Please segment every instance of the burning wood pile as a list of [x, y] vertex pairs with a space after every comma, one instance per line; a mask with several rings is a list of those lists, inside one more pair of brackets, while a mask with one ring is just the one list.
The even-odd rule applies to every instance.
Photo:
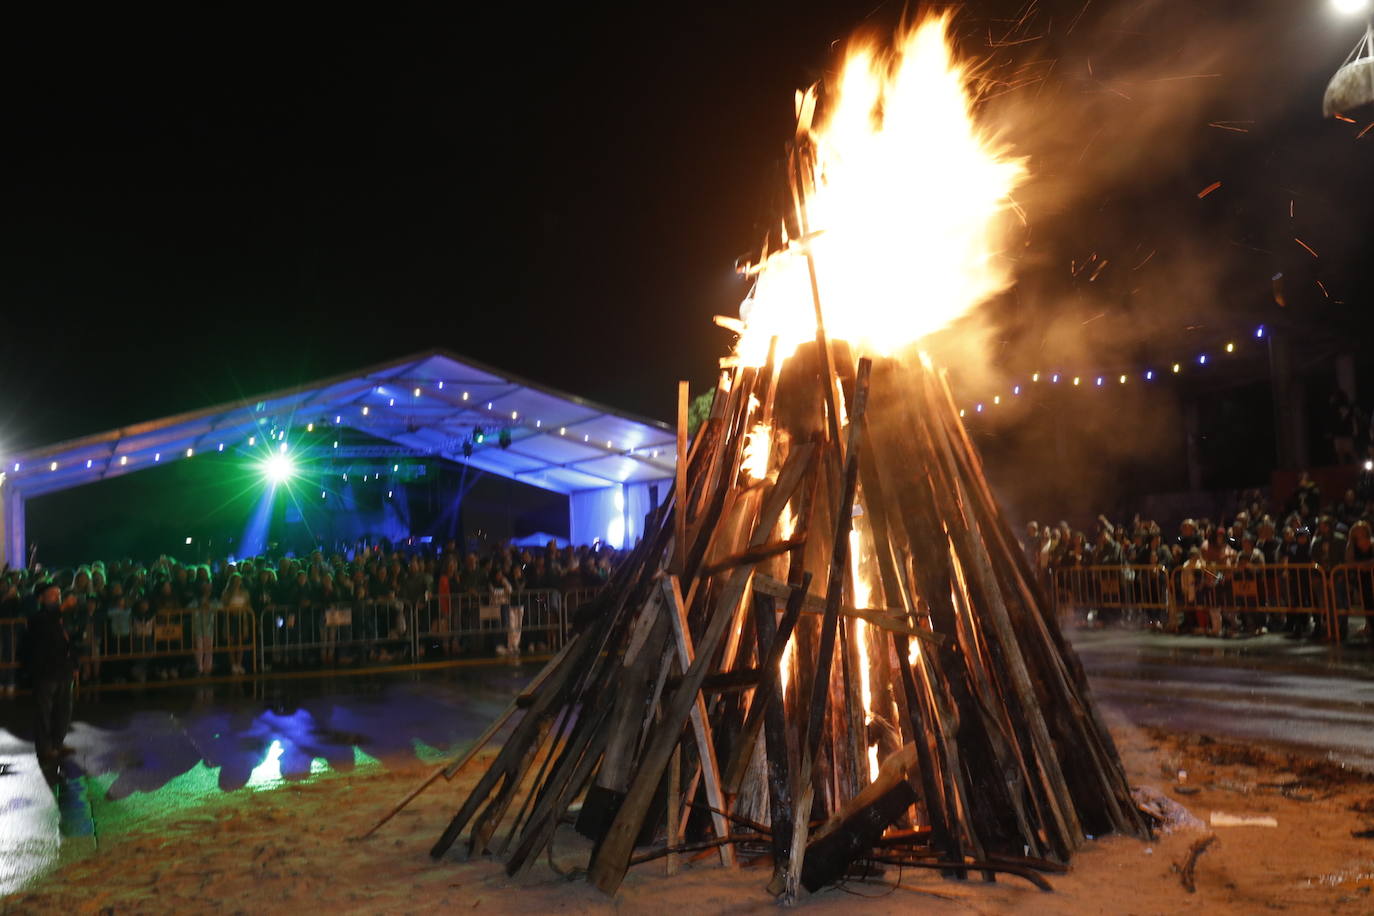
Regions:
[[[1080, 667], [1005, 522], [956, 410], [945, 376], [907, 346], [1006, 284], [990, 264], [988, 220], [1004, 205], [1021, 165], [990, 152], [972, 124], [964, 74], [950, 65], [941, 21], [920, 26], [891, 59], [852, 55], [839, 91], [869, 116], [847, 119], [842, 103], [813, 131], [814, 94], [802, 95], [791, 230], [756, 269], [758, 284], [744, 311], [739, 348], [718, 385], [711, 413], [686, 448], [685, 391], [680, 395], [678, 480], [670, 499], [646, 521], [645, 536], [594, 603], [579, 612], [571, 639], [519, 698], [516, 725], [431, 852], [439, 858], [465, 835], [468, 853], [503, 855], [512, 875], [537, 862], [567, 819], [594, 842], [587, 878], [613, 894], [632, 865], [666, 855], [670, 874], [682, 855], [710, 850], [725, 864], [772, 863], [771, 891], [786, 901], [882, 863], [936, 869], [953, 877], [1015, 873], [1043, 884], [1038, 871], [1058, 871], [1088, 836], [1146, 832], [1110, 736], [1098, 717]], [[849, 261], [846, 251], [894, 245], [874, 236], [873, 211], [847, 222], [855, 190], [846, 167], [883, 196], [878, 211], [930, 196], [949, 174], [873, 182], [877, 151], [901, 140], [1002, 182], [941, 233], [924, 232], [940, 271], [954, 288], [934, 289], [912, 254], [894, 268]], [[922, 280], [904, 307], [920, 316], [882, 314], [866, 329], [853, 320], [862, 286], [905, 283]], [[938, 122], [907, 140], [901, 101], [911, 98], [925, 119], [951, 85], [960, 94], [955, 138]], [[935, 84], [913, 83], [908, 68], [931, 72]], [[897, 213], [900, 233], [925, 212]], [[845, 124], [857, 125], [863, 142], [844, 141]]]

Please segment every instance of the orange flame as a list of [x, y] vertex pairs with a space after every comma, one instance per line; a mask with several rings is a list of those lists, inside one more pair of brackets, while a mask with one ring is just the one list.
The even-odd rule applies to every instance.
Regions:
[[[868, 663], [868, 622], [858, 619], [855, 628], [861, 696], [866, 728], [873, 722], [873, 697], [870, 667]], [[850, 558], [855, 607], [866, 608], [870, 606], [872, 591], [871, 583], [865, 575], [861, 559], [861, 533], [856, 527], [850, 530]], [[878, 749], [876, 744], [868, 744], [868, 757], [870, 781], [876, 781], [879, 772]]]
[[771, 446], [771, 428], [766, 424], [758, 422], [746, 436], [742, 461], [742, 467], [751, 480], [761, 480], [768, 475]]
[[[1026, 171], [1024, 161], [1014, 157], [973, 121], [970, 68], [954, 60], [947, 34], [949, 17], [941, 15], [897, 36], [896, 48], [886, 51], [864, 45], [850, 50], [823, 124], [808, 133], [815, 153], [806, 205], [818, 285], [828, 337], [849, 341], [859, 354], [890, 355], [949, 323], [1010, 284], [1010, 266], [998, 258], [1003, 213]], [[815, 338], [815, 311], [803, 240], [784, 240], [784, 246], [750, 268], [757, 282], [739, 311], [745, 326], [736, 349], [740, 363], [763, 365], [771, 336], [779, 336], [779, 355], [791, 354], [800, 343]], [[809, 92], [800, 107], [807, 111], [815, 99]]]

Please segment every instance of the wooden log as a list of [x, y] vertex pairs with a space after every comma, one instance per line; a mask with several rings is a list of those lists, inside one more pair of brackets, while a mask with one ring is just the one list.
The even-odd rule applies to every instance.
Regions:
[[676, 443], [678, 459], [677, 463], [675, 492], [679, 497], [680, 511], [675, 511], [675, 557], [673, 568], [680, 573], [685, 572], [687, 551], [687, 516], [682, 498], [687, 493], [687, 451], [689, 412], [689, 382], [685, 380], [679, 382], [678, 391]]
[[[1092, 758], [1083, 764], [1095, 783], [1103, 787], [1105, 806], [1090, 797], [1079, 802], [1080, 813], [1092, 815], [1104, 810], [1113, 830], [1144, 837], [1149, 831], [1130, 797], [1127, 777], [1113, 741], [1091, 697], [1086, 678], [1071, 645], [1063, 637], [1055, 617], [1025, 557], [1019, 549], [982, 472], [982, 464], [962, 424], [958, 422], [947, 380], [941, 375], [939, 390], [944, 411], [935, 413], [943, 418], [966, 478], [972, 482], [975, 509], [982, 515], [990, 549], [996, 548], [1007, 562], [994, 564], [998, 575], [1006, 580], [1009, 594], [1018, 596], [1025, 612], [1017, 618], [1023, 623], [1022, 641], [1039, 661], [1040, 680], [1056, 687], [1068, 701], [1051, 706], [1052, 719], [1059, 725], [1058, 744], [1068, 750], [1084, 750]], [[1075, 773], [1069, 783], [1079, 795], [1087, 782]], [[1094, 832], [1103, 832], [1095, 820]]]
[[529, 823], [506, 866], [508, 875], [515, 875], [533, 861], [537, 853], [547, 846], [563, 814], [588, 781], [594, 768], [599, 761], [609, 735], [608, 729], [601, 727], [609, 711], [603, 706], [600, 710], [592, 710], [585, 729], [580, 729], [568, 743], [530, 818]]
[[[694, 702], [690, 709], [690, 717], [708, 800], [713, 809], [712, 816], [717, 837], [729, 834], [729, 823], [725, 814], [726, 804], [720, 781], [714, 741], [700, 688], [705, 676], [699, 676], [692, 687]], [[669, 604], [668, 617], [681, 668], [686, 672], [691, 671], [696, 658], [678, 581], [674, 575], [663, 581], [663, 592]], [[722, 864], [732, 867], [735, 863], [733, 847], [727, 844], [720, 847]]]
[[[608, 826], [627, 789], [644, 724], [646, 706], [655, 687], [659, 652], [640, 651], [633, 657], [627, 652], [616, 690], [611, 700], [612, 710], [608, 728], [610, 732], [604, 756], [577, 819], [577, 831], [592, 840], [599, 840]], [[649, 639], [653, 645], [661, 645], [668, 636], [667, 614], [657, 613], [652, 616]], [[657, 596], [649, 601], [650, 606], [660, 607], [664, 602]], [[635, 623], [639, 624], [650, 618], [647, 610]]]
[[528, 708], [532, 703], [534, 694], [548, 678], [550, 673], [560, 665], [574, 643], [570, 640], [510, 704], [457, 759], [436, 768], [427, 779], [408, 794], [357, 839], [368, 838], [441, 777], [450, 781], [470, 763], [476, 756], [507, 723], [518, 709]]
[[[683, 682], [664, 707], [662, 721], [646, 748], [621, 808], [602, 842], [593, 855], [589, 870], [589, 880], [605, 893], [612, 894], [622, 882], [639, 828], [664, 769], [698, 698], [700, 683], [709, 672], [710, 662], [722, 642], [725, 628], [733, 618], [749, 576], [748, 570], [740, 569], [733, 573], [696, 647], [697, 653], [686, 673]], [[763, 543], [773, 529], [784, 505], [789, 501], [810, 465], [814, 449], [803, 447], [793, 453], [760, 512], [754, 536], [756, 543]]]
[[[862, 608], [842, 606], [838, 612], [841, 617], [860, 619], [886, 632], [901, 634], [932, 646], [937, 646], [945, 639], [944, 635], [906, 622], [910, 617], [923, 615], [910, 615], [903, 608], [884, 607]], [[754, 592], [781, 599], [787, 599], [795, 587], [760, 573], [756, 573], [752, 582]], [[825, 615], [825, 600], [821, 597], [807, 592], [800, 612], [809, 615]]]
[[[767, 711], [776, 698], [781, 713], [781, 677], [770, 677], [762, 682], [755, 695], [741, 732], [741, 740], [726, 769], [725, 786], [727, 793], [737, 794], [758, 731], [764, 724]], [[801, 585], [791, 590], [782, 620], [770, 629], [775, 631], [769, 640], [767, 650], [760, 667], [764, 673], [776, 672], [800, 614], [802, 602], [811, 578], [810, 573], [805, 573]]]
[[858, 379], [849, 425], [850, 449], [845, 464], [843, 485], [835, 527], [827, 593], [827, 608], [821, 627], [821, 635], [816, 664], [816, 677], [811, 696], [806, 736], [813, 759], [819, 750], [828, 698], [830, 675], [838, 628], [838, 615], [842, 600], [842, 588], [848, 563], [849, 533], [852, 522], [851, 512], [857, 486], [858, 419], [862, 418], [866, 405], [871, 361], [860, 360]]
[[[682, 843], [681, 811], [681, 751], [679, 746], [673, 750], [669, 772], [669, 785], [667, 805], [667, 846], [671, 849]], [[671, 852], [667, 855], [666, 866], [667, 875], [671, 877], [677, 873], [679, 865], [677, 855]]]
[[[781, 631], [776, 620], [773, 598], [756, 593], [754, 599], [756, 622], [757, 649], [766, 687], [755, 694], [749, 715], [762, 719], [767, 766], [766, 771], [775, 879], [787, 873], [793, 833], [790, 756], [786, 735], [783, 704], [773, 701], [781, 694], [781, 679], [777, 661], [773, 660]], [[741, 741], [752, 747], [754, 743], [746, 721]], [[730, 772], [727, 776], [727, 785], [734, 776], [734, 784], [738, 785], [740, 777]], [[736, 753], [736, 759], [740, 759], [744, 753]], [[797, 615], [793, 613], [791, 617], [794, 624]], [[781, 652], [779, 648], [776, 653], [780, 660]], [[792, 626], [787, 625], [788, 637]]]
[[841, 811], [813, 835], [807, 845], [800, 882], [812, 893], [842, 878], [852, 863], [872, 850], [886, 828], [897, 821], [918, 798], [907, 777], [907, 771], [916, 764], [917, 754], [913, 744], [884, 760], [877, 778], [851, 799]]
[[746, 549], [705, 567], [702, 571], [702, 576], [712, 576], [745, 565], [754, 565], [772, 557], [789, 552], [805, 543], [805, 537], [797, 537], [788, 540], [773, 542]]
[[579, 649], [564, 656], [560, 665], [553, 670], [532, 704], [487, 771], [467, 798], [429, 854], [437, 860], [450, 848], [479, 807], [504, 778], [508, 783], [515, 778], [528, 747], [538, 736], [542, 727], [552, 715], [567, 686], [577, 672], [588, 648], [593, 644], [591, 640], [574, 636], [569, 645]]

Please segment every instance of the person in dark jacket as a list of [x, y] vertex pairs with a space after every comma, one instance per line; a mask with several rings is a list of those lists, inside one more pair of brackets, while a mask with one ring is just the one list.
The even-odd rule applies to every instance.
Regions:
[[72, 712], [74, 674], [77, 660], [75, 647], [67, 634], [61, 611], [61, 590], [51, 581], [40, 584], [35, 591], [37, 609], [27, 622], [27, 665], [32, 682], [36, 716], [35, 739], [36, 751], [41, 762], [49, 762], [74, 751], [63, 743], [69, 728]]

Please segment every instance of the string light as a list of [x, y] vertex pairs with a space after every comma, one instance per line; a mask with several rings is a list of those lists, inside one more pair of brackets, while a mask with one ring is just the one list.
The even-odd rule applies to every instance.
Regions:
[[512, 411], [511, 415], [511, 419], [514, 420], [518, 419], [518, 412], [516, 411]]
[[186, 457], [188, 458], [193, 457], [194, 451], [193, 453], [193, 448], [188, 447], [186, 450]]
[[1074, 376], [1072, 383], [1074, 386], [1078, 386], [1080, 383], [1080, 376]]
[[995, 405], [999, 405], [1000, 403], [1000, 395], [996, 396], [994, 396], [993, 400], [993, 404]]
[[[160, 452], [156, 452], [154, 456], [154, 461], [156, 462], [160, 462]], [[54, 470], [55, 468], [55, 462], [54, 464]]]
[[222, 452], [223, 452], [224, 448], [224, 443], [220, 442], [217, 447], [217, 451]]
[[1207, 361], [1207, 355], [1202, 353], [1199, 357], [1198, 361], [1200, 365], [1205, 365]]
[[982, 413], [984, 407], [983, 403], [978, 403], [975, 408], [976, 412]]
[[313, 432], [314, 428], [314, 426], [313, 422], [307, 424], [307, 432]]
[[255, 445], [256, 439], [255, 435], [248, 438], [248, 445], [251, 447]]
[[465, 401], [469, 400], [469, 392], [465, 391], [462, 394], [462, 400]]
[[1145, 378], [1148, 382], [1153, 379], [1153, 370], [1147, 370], [1145, 374]]
[[389, 406], [394, 408], [395, 404], [395, 399], [390, 397], [389, 402]]
[[1174, 363], [1172, 367], [1172, 371], [1176, 374], [1180, 372], [1182, 366], [1178, 363]]
[[1104, 382], [1104, 378], [1100, 375], [1096, 380], [1096, 385], [1100, 388]]
[[128, 457], [127, 455], [125, 456], [121, 456], [119, 463], [121, 467], [127, 465]]
[[1032, 373], [1031, 380], [1033, 382], [1038, 382], [1040, 377], [1040, 372]]
[[1255, 337], [1258, 339], [1263, 338], [1265, 331], [1265, 327], [1262, 325], [1256, 329], [1255, 333]]
[[564, 427], [560, 427], [559, 431], [559, 435], [562, 436], [566, 434], [566, 428]]
[[1124, 374], [1122, 374], [1119, 379], [1119, 384], [1125, 384], [1127, 381], [1127, 376]]
[[417, 386], [413, 391], [413, 396], [418, 398], [421, 394], [421, 389]]
[[366, 417], [369, 413], [369, 406], [364, 405], [361, 410], [362, 415]]
[[1052, 374], [1051, 381], [1053, 383], [1057, 383], [1060, 377], [1058, 373]]
[[86, 468], [89, 469], [92, 467], [92, 463], [93, 463], [91, 459], [86, 460]]
[[336, 425], [341, 424], [341, 415], [336, 415], [335, 421]]
[[1230, 353], [1234, 352], [1235, 346], [1231, 341], [1226, 344], [1226, 352]]
[[1021, 389], [1019, 385], [1015, 385], [1017, 386], [1013, 386], [1013, 395], [1019, 395]]

